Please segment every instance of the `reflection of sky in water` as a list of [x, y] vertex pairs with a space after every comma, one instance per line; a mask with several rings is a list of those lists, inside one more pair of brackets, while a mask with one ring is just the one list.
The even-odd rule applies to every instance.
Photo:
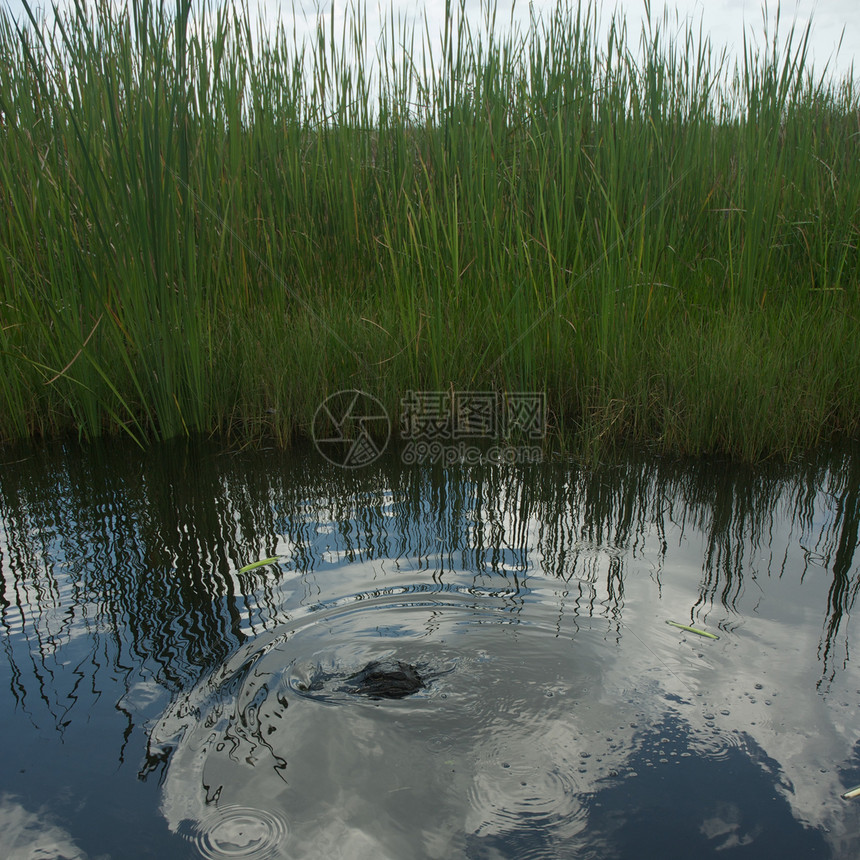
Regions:
[[[4, 576], [2, 725], [23, 733], [32, 776], [48, 772], [55, 734], [66, 754], [83, 739], [137, 771], [147, 738], [151, 746], [143, 770], [164, 773], [159, 802], [169, 828], [185, 834], [192, 821], [212, 821], [203, 785], [222, 785], [218, 805], [246, 823], [248, 806], [267, 812], [283, 791], [290, 840], [326, 855], [326, 845], [348, 844], [356, 855], [412, 857], [401, 819], [437, 804], [423, 845], [432, 857], [463, 848], [517, 839], [517, 811], [565, 811], [547, 831], [586, 852], [658, 837], [648, 813], [674, 803], [705, 851], [825, 839], [836, 857], [855, 856], [859, 808], [838, 796], [860, 780], [856, 722], [860, 673], [848, 659], [849, 615], [857, 585], [858, 465], [850, 458], [755, 470], [635, 459], [616, 467], [432, 472], [403, 469], [393, 460], [359, 475], [309, 467], [302, 454], [221, 457], [178, 448], [151, 455], [38, 458], [0, 474], [0, 562]], [[300, 667], [353, 665], [379, 652], [452, 667], [423, 694], [382, 708], [320, 705], [277, 685]], [[74, 827], [51, 815], [66, 802], [47, 785], [44, 800], [25, 798], [12, 766], [0, 786], [15, 821], [41, 808], [80, 845]], [[208, 751], [198, 720], [210, 718], [208, 733], [262, 754], [256, 766]], [[239, 731], [247, 680], [274, 685], [254, 704], [257, 721]], [[719, 633], [713, 642], [666, 625], [669, 619]], [[475, 623], [466, 605], [495, 607], [492, 622]], [[386, 819], [374, 830], [362, 825], [385, 797]], [[280, 563], [240, 574], [243, 564], [279, 554]], [[289, 787], [266, 759], [285, 759]], [[34, 728], [48, 744], [27, 741]]]
[[7, 795], [0, 795], [0, 843], [3, 847], [3, 860], [49, 860], [53, 858], [63, 858], [63, 860], [86, 860], [86, 855], [74, 842], [69, 833], [52, 823], [50, 814], [42, 810], [38, 814], [28, 810]]
[[[648, 771], [692, 770], [699, 783], [731, 771], [738, 782], [730, 796], [712, 796], [712, 786], [699, 784], [694, 791], [702, 800], [689, 811], [704, 840], [724, 850], [770, 837], [747, 808], [761, 799], [747, 788], [761, 768], [760, 789], [781, 797], [798, 823], [825, 830], [834, 844], [853, 838], [837, 800], [842, 786], [833, 770], [854, 742], [854, 726], [839, 724], [822, 697], [815, 695], [816, 672], [797, 672], [797, 648], [779, 663], [786, 637], [733, 643], [726, 632], [718, 643], [703, 642], [662, 623], [674, 604], [656, 604], [654, 582], [634, 576], [624, 599], [639, 612], [617, 624], [563, 613], [563, 593], [548, 586], [531, 588], [541, 575], [534, 572], [518, 593], [524, 607], [502, 601], [514, 624], [475, 633], [475, 625], [446, 625], [441, 611], [443, 637], [436, 628], [397, 629], [397, 635], [422, 639], [418, 655], [433, 654], [436, 641], [457, 653], [473, 654], [476, 640], [486, 660], [470, 677], [476, 699], [453, 683], [444, 700], [433, 699], [432, 724], [421, 723], [422, 712], [407, 712], [399, 735], [388, 720], [374, 720], [357, 707], [302, 709], [307, 703], [292, 701], [286, 749], [284, 775], [258, 761], [251, 770], [243, 765], [246, 749], [230, 728], [244, 722], [240, 704], [245, 681], [276, 676], [262, 661], [249, 670], [249, 656], [260, 651], [255, 644], [240, 652], [215, 685], [204, 684], [154, 731], [179, 743], [164, 784], [164, 812], [174, 830], [207, 817], [201, 784], [222, 786], [219, 803], [248, 802], [268, 811], [281, 790], [276, 808], [289, 810], [294, 835], [307, 857], [328, 856], [318, 848], [347, 837], [385, 857], [456, 856], [464, 837], [508, 843], [518, 835], [520, 814], [565, 846], [589, 851], [616, 835], [590, 807], [590, 800], [648, 779]], [[291, 625], [274, 666], [310, 655], [335, 668], [329, 653], [349, 653], [367, 632], [357, 627], [341, 642], [331, 612], [317, 608], [325, 639], [308, 626], [312, 644], [306, 646], [301, 623]], [[423, 810], [434, 808], [423, 842], [400, 843], [394, 823], [378, 819], [380, 805], [387, 809], [385, 798], [401, 792], [411, 821], [423, 822], [406, 800]], [[187, 712], [209, 714], [215, 700], [222, 737], [232, 736], [229, 758], [215, 756], [187, 720]], [[359, 564], [340, 574], [334, 591], [380, 579], [377, 567]], [[495, 673], [493, 664], [507, 647], [527, 668], [511, 691], [502, 679], [516, 669]], [[354, 620], [372, 625], [385, 647], [404, 657], [404, 643], [391, 641], [391, 630], [356, 606]], [[258, 738], [268, 737], [286, 715], [276, 707], [276, 719], [266, 720], [262, 703]], [[305, 810], [282, 784], [282, 777], [314, 798]], [[416, 598], [395, 587], [388, 602]], [[517, 685], [534, 684], [522, 701], [516, 698]], [[745, 812], [730, 798], [750, 794]], [[679, 618], [690, 604], [681, 597], [675, 605]], [[468, 727], [465, 736], [449, 735], [452, 725]], [[425, 748], [426, 735], [432, 731], [437, 747]], [[657, 790], [671, 797], [673, 789], [665, 784]], [[750, 646], [759, 664], [749, 665]], [[507, 641], [516, 628], [516, 647]], [[533, 823], [546, 811], [545, 825]], [[458, 709], [453, 697], [467, 697]]]

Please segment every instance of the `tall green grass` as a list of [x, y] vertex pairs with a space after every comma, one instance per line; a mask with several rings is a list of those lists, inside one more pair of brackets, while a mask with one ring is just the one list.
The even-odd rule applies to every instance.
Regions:
[[497, 24], [492, 6], [472, 20], [451, 3], [441, 34], [409, 28], [390, 13], [374, 55], [368, 58], [364, 13], [352, 10], [340, 32], [333, 17], [320, 19], [314, 38], [299, 43], [288, 23], [266, 29], [243, 8], [136, 0], [125, 12], [76, 0], [49, 25], [0, 11], [0, 392], [0, 440], [73, 431], [85, 436], [125, 430], [141, 441], [201, 432], [286, 442], [309, 426], [317, 405], [331, 391], [356, 386], [378, 396], [395, 416], [408, 389], [545, 391], [556, 438], [594, 450], [631, 438], [682, 451], [723, 450], [743, 458], [790, 453], [834, 434], [857, 434], [860, 418], [858, 241], [860, 237], [860, 100], [853, 81], [816, 75], [808, 62], [808, 31], [773, 34], [731, 63], [694, 29], [651, 18], [635, 37], [618, 15], [602, 30], [595, 7], [562, 5], [522, 30]]

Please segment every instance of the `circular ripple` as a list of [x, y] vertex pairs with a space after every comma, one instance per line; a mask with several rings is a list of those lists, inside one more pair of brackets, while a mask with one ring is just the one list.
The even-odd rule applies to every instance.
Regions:
[[475, 777], [469, 788], [470, 829], [478, 835], [508, 831], [526, 821], [545, 830], [551, 828], [557, 835], [563, 832], [569, 837], [577, 834], [585, 824], [585, 813], [580, 803], [579, 788], [575, 772], [582, 741], [573, 727], [561, 720], [536, 720], [537, 732], [517, 742], [516, 735], [495, 736], [484, 742], [476, 758]]
[[219, 810], [199, 823], [194, 834], [194, 840], [202, 856], [208, 860], [223, 860], [227, 858], [251, 858], [255, 860], [265, 860], [275, 857], [288, 832], [287, 822], [271, 811], [238, 806], [229, 806]]
[[[296, 857], [328, 857], [322, 846], [350, 840], [379, 846], [378, 856], [420, 857], [401, 824], [408, 819], [423, 834], [435, 834], [432, 856], [463, 856], [468, 840], [517, 844], [517, 856], [526, 857], [525, 845], [540, 842], [541, 850], [572, 849], [585, 832], [587, 808], [582, 801], [604, 769], [602, 763], [582, 775], [580, 755], [588, 747], [600, 764], [598, 734], [623, 704], [601, 687], [604, 638], [590, 636], [587, 621], [580, 618], [576, 631], [560, 631], [554, 607], [538, 600], [518, 606], [503, 596], [440, 587], [436, 590], [399, 586], [326, 600], [298, 614], [293, 621], [246, 644], [168, 710], [153, 733], [153, 749], [173, 750], [164, 784], [163, 812], [174, 829], [186, 830], [206, 860], [246, 857], [267, 860], [285, 857], [285, 843]], [[417, 667], [425, 687], [400, 700], [369, 700], [343, 691], [344, 680], [372, 661], [393, 660]], [[279, 814], [281, 808], [290, 810], [289, 836]], [[623, 742], [609, 757], [623, 757]], [[222, 805], [213, 812], [212, 796]]]

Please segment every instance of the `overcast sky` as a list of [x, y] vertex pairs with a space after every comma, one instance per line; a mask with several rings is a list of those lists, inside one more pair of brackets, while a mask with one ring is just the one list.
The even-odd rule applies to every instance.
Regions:
[[[781, 4], [783, 26], [794, 20], [801, 30], [811, 19], [813, 23], [811, 43], [815, 68], [820, 71], [828, 59], [832, 59], [842, 37], [838, 58], [830, 63], [840, 76], [849, 70], [860, 54], [860, 2], [855, 0], [789, 0]], [[701, 20], [715, 47], [740, 45], [745, 31], [759, 41], [763, 37], [762, 3], [756, 0], [685, 0], [664, 4], [662, 0], [654, 0], [652, 15], [657, 17], [666, 5], [677, 11], [682, 21], [686, 18], [697, 24]], [[279, 15], [292, 26], [293, 8], [298, 16], [297, 28], [299, 32], [312, 28], [318, 9], [328, 10], [331, 0], [248, 0], [252, 11], [274, 21]], [[396, 14], [413, 15], [426, 7], [432, 34], [440, 29], [444, 11], [444, 0], [432, 0], [426, 3], [414, 0], [371, 0], [367, 3], [368, 37], [375, 40], [381, 15], [392, 6]], [[602, 4], [604, 19], [615, 8], [623, 11], [633, 32], [638, 33], [639, 23], [644, 16], [645, 0], [611, 0]], [[497, 0], [497, 21], [507, 21], [510, 17], [512, 0]], [[18, 14], [23, 10], [23, 0], [0, 0], [1, 4]], [[515, 16], [524, 21], [528, 15], [529, 2], [517, 2]], [[555, 4], [555, 0], [532, 0], [536, 10], [551, 9]], [[467, 8], [474, 9], [475, 18], [479, 18], [480, 0], [467, 0]], [[769, 18], [775, 17], [777, 2], [768, 3]], [[32, 0], [35, 6], [48, 6], [47, 0]], [[346, 1], [336, 4], [339, 11], [347, 8]]]

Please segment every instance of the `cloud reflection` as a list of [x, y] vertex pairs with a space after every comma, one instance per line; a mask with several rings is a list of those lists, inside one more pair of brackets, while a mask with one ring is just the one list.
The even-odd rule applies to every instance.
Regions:
[[[860, 771], [855, 725], [860, 675], [849, 657], [851, 613], [860, 579], [857, 566], [859, 459], [849, 451], [749, 469], [711, 460], [684, 462], [634, 457], [591, 469], [563, 462], [532, 468], [409, 469], [390, 458], [359, 474], [316, 463], [304, 452], [227, 455], [206, 446], [181, 444], [142, 454], [116, 445], [44, 450], [0, 471], [0, 566], [3, 575], [1, 635], [9, 697], [35, 728], [62, 733], [88, 722], [97, 702], [111, 701], [127, 727], [115, 742], [123, 757], [135, 726], [150, 725], [151, 748], [141, 773], [164, 777], [163, 811], [178, 833], [182, 822], [203, 821], [220, 802], [268, 810], [295, 774], [318, 773], [318, 789], [306, 785], [282, 807], [294, 839], [352, 840], [358, 849], [404, 857], [400, 823], [410, 809], [442, 807], [422, 838], [427, 852], [470, 841], [488, 852], [496, 840], [539, 840], [534, 832], [515, 833], [514, 811], [565, 809], [565, 826], [544, 828], [540, 851], [556, 850], [555, 838], [591, 851], [599, 838], [608, 852], [649, 820], [611, 810], [622, 800], [646, 810], [651, 795], [684, 804], [701, 850], [729, 852], [777, 838], [767, 825], [774, 820], [793, 838], [825, 839], [834, 857], [849, 856], [857, 849], [858, 807], [838, 797]], [[257, 715], [242, 728], [239, 692], [259, 650], [310, 623], [347, 624], [338, 650], [321, 639], [302, 658], [307, 664], [356, 660], [373, 644], [421, 661], [425, 645], [454, 662], [465, 685], [447, 699], [404, 700], [406, 707], [453, 708], [461, 699], [484, 718], [465, 738], [424, 726], [419, 786], [384, 768], [392, 753], [412, 776], [416, 721], [380, 726], [359, 708], [347, 718], [327, 709], [317, 724], [279, 685], [283, 667], [266, 663], [249, 698]], [[205, 755], [200, 726], [257, 761]], [[392, 805], [385, 829], [369, 831], [362, 822], [382, 790]], [[492, 608], [492, 622], [450, 624], [471, 605]], [[714, 643], [667, 626], [667, 618], [720, 633]], [[723, 778], [728, 771], [756, 790], [741, 804]], [[525, 669], [499, 670], [504, 654], [519, 654]], [[276, 555], [282, 562], [239, 574], [247, 563]], [[348, 635], [350, 619], [370, 619], [362, 636]], [[320, 809], [329, 810], [325, 834], [313, 830]], [[397, 614], [403, 599], [418, 606], [406, 620]], [[368, 762], [379, 762], [383, 777], [361, 771]], [[285, 665], [298, 658], [290, 649], [279, 655]], [[512, 701], [531, 719], [517, 719]]]

